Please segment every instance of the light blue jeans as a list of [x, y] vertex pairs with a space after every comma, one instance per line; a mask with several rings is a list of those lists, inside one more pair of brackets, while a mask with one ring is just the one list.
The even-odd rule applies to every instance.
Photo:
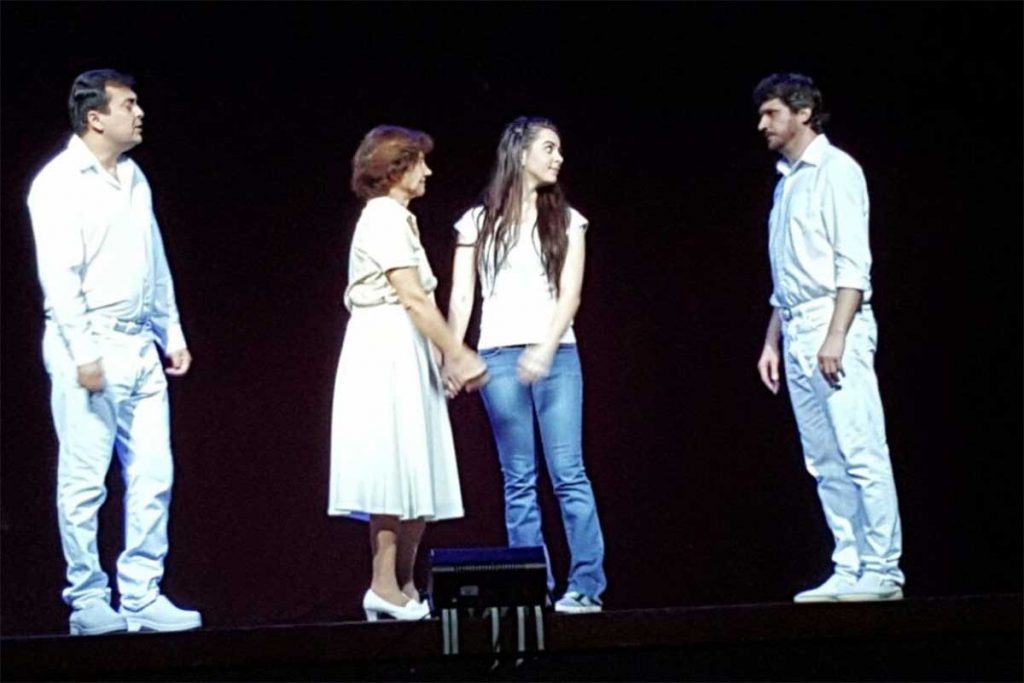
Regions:
[[896, 489], [885, 431], [884, 416], [874, 365], [878, 328], [869, 305], [864, 305], [851, 322], [842, 359], [845, 373], [838, 389], [828, 385], [817, 366], [817, 353], [826, 336], [835, 303], [830, 299], [817, 299], [782, 313], [787, 384], [803, 447], [806, 469], [815, 479], [825, 517], [836, 542], [832, 556], [834, 571], [854, 578], [864, 572], [881, 573], [902, 586], [905, 578], [899, 567], [902, 549], [902, 534]]
[[93, 394], [77, 384], [77, 368], [55, 324], [47, 322], [44, 340], [44, 360], [51, 379], [51, 407], [59, 444], [57, 479], [57, 517], [67, 568], [68, 585], [62, 593], [66, 603], [76, 609], [95, 599], [110, 601], [108, 578], [101, 565], [97, 545], [99, 511], [107, 496], [105, 481], [116, 448], [124, 481], [125, 548], [117, 560], [117, 579], [121, 606], [138, 610], [157, 599], [168, 548], [168, 524], [173, 478], [167, 382], [152, 332], [120, 333], [94, 323], [94, 332], [102, 349], [106, 388]]
[[[546, 463], [555, 495], [559, 502], [571, 557], [567, 589], [599, 599], [607, 586], [603, 567], [604, 545], [591, 484], [584, 469], [582, 453], [582, 377], [579, 356], [575, 344], [562, 344], [557, 351], [548, 377], [531, 385], [523, 385], [516, 377], [516, 364], [524, 346], [499, 347], [480, 351], [487, 365], [490, 379], [481, 392], [493, 431], [504, 478], [505, 514], [508, 542], [511, 547], [544, 546], [537, 492], [537, 459], [534, 434], [534, 415], [538, 425]], [[552, 591], [555, 585], [548, 563], [548, 585]]]

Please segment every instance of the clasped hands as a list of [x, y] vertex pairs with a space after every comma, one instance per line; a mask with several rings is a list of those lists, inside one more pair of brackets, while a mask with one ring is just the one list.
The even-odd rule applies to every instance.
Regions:
[[527, 385], [531, 384], [548, 377], [557, 346], [553, 347], [543, 344], [534, 344], [526, 347], [520, 355], [517, 364], [517, 376], [520, 382]]
[[441, 373], [446, 397], [450, 399], [455, 397], [459, 392], [464, 390], [470, 392], [478, 390], [488, 381], [487, 366], [477, 353], [464, 346], [456, 352], [444, 356]]

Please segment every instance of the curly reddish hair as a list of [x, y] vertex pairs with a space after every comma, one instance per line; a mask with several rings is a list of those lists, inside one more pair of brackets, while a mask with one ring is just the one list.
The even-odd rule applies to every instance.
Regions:
[[387, 195], [390, 190], [419, 160], [421, 155], [426, 155], [432, 150], [434, 142], [431, 136], [424, 132], [391, 125], [382, 125], [374, 128], [366, 134], [353, 156], [351, 188], [356, 195], [364, 200]]

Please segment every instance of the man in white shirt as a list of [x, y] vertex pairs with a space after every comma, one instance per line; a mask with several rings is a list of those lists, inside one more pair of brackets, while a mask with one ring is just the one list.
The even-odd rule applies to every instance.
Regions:
[[[884, 418], [874, 367], [877, 329], [871, 308], [870, 253], [868, 238], [869, 203], [863, 171], [850, 156], [830, 144], [823, 132], [822, 96], [810, 78], [797, 74], [773, 74], [760, 82], [753, 93], [759, 116], [758, 130], [765, 136], [769, 149], [782, 155], [777, 166], [780, 175], [769, 222], [769, 248], [774, 289], [769, 303], [773, 307], [758, 368], [763, 383], [773, 393], [778, 393], [780, 357], [784, 358], [787, 384], [803, 447], [806, 467], [817, 482], [818, 494], [835, 541], [833, 574], [821, 585], [795, 595], [796, 602], [883, 600], [902, 598], [903, 574], [900, 569], [901, 528], [894, 480], [885, 433]], [[780, 335], [785, 343], [780, 356]]]
[[[166, 374], [180, 377], [192, 364], [182, 330], [161, 237], [153, 211], [150, 188], [140, 168], [123, 154], [141, 142], [143, 116], [131, 77], [108, 69], [85, 72], [73, 81], [68, 104], [73, 133], [67, 146], [35, 176], [28, 197], [46, 316], [43, 345], [44, 361], [51, 380], [51, 409], [59, 442], [57, 511], [68, 582], [62, 597], [72, 609], [68, 627], [74, 636], [129, 630], [177, 631], [200, 627], [200, 613], [178, 608], [159, 592], [168, 547], [167, 526], [173, 473]], [[97, 548], [97, 514], [106, 497], [105, 477], [116, 449], [125, 483], [125, 547], [116, 564], [120, 609], [113, 611], [108, 578], [100, 564]], [[171, 365], [165, 371], [154, 342], [162, 347]]]

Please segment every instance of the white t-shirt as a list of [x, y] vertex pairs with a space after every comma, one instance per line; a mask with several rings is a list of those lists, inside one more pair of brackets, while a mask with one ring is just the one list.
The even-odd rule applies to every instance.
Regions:
[[[557, 301], [556, 289], [549, 283], [542, 261], [539, 240], [535, 228], [530, 230], [520, 230], [518, 240], [512, 245], [502, 266], [493, 278], [483, 267], [478, 270], [482, 299], [482, 312], [478, 349], [485, 349], [506, 346], [537, 344], [543, 342], [549, 332]], [[466, 212], [455, 225], [459, 245], [472, 245], [476, 243], [483, 216], [483, 208], [478, 206]], [[574, 209], [570, 209], [569, 231], [587, 229], [588, 221]], [[572, 322], [559, 342], [571, 344], [576, 342]]]

